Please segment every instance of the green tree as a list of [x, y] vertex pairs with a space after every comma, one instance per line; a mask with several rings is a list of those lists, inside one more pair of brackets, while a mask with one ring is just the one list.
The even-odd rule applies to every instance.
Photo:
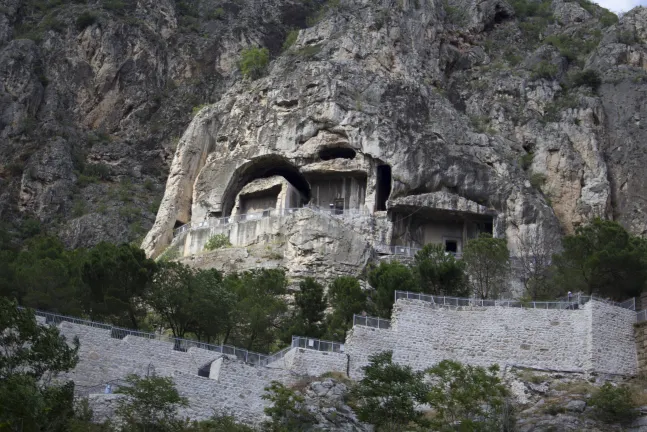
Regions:
[[269, 387], [264, 388], [266, 393], [261, 397], [271, 402], [271, 406], [264, 409], [265, 413], [271, 418], [270, 422], [266, 424], [266, 428], [273, 432], [286, 432], [310, 430], [310, 426], [317, 420], [304, 408], [304, 398], [293, 390], [276, 381], [272, 381]]
[[482, 299], [494, 299], [499, 298], [500, 294], [505, 291], [508, 281], [510, 262], [510, 256], [506, 239], [502, 238], [493, 238], [489, 233], [481, 233], [479, 238], [468, 241], [463, 254], [463, 259], [466, 265], [467, 271], [473, 294]]
[[386, 318], [390, 318], [394, 302], [395, 290], [408, 291], [420, 291], [410, 268], [396, 261], [388, 263], [382, 261], [378, 266], [370, 270], [368, 277], [368, 281], [371, 286], [375, 290], [371, 297], [373, 303], [374, 313], [378, 316]]
[[421, 291], [428, 294], [460, 297], [469, 295], [469, 290], [466, 279], [464, 262], [456, 259], [453, 254], [447, 253], [444, 249], [442, 245], [434, 244], [427, 244], [415, 256], [414, 272], [417, 278]]
[[52, 384], [52, 379], [62, 372], [66, 372], [74, 368], [78, 361], [79, 340], [75, 339], [70, 347], [56, 327], [39, 325], [36, 321], [33, 311], [26, 309], [18, 309], [17, 304], [5, 298], [0, 297], [0, 373], [0, 426], [15, 431], [33, 431], [44, 430], [62, 432], [67, 431], [67, 424], [73, 414], [73, 383]]
[[11, 264], [9, 273], [13, 283], [6, 295], [17, 298], [21, 305], [67, 314], [81, 314], [81, 305], [78, 299], [81, 285], [79, 263], [83, 258], [83, 251], [72, 252], [66, 251], [62, 243], [54, 237], [38, 236], [27, 241], [24, 249], [17, 254]]
[[103, 241], [89, 251], [83, 265], [82, 278], [88, 289], [83, 298], [87, 314], [94, 319], [108, 320], [116, 325], [138, 328], [140, 319], [146, 315], [142, 300], [148, 283], [151, 279], [156, 269], [155, 262], [146, 258], [144, 251], [129, 244], [124, 244], [117, 246]]
[[116, 392], [127, 396], [118, 400], [116, 413], [127, 425], [129, 431], [161, 431], [172, 430], [182, 423], [177, 417], [178, 408], [189, 405], [187, 400], [180, 396], [173, 382], [172, 378], [152, 376], [146, 377], [140, 377], [136, 375], [129, 375], [126, 379], [127, 385], [120, 387]]
[[264, 75], [269, 61], [269, 50], [265, 48], [252, 47], [254, 48], [243, 49], [241, 53], [241, 58], [239, 63], [239, 67], [243, 75], [254, 80], [259, 78]]
[[329, 287], [328, 294], [329, 302], [333, 310], [327, 319], [327, 329], [326, 338], [331, 340], [344, 341], [346, 337], [346, 332], [353, 326], [353, 315], [358, 314], [367, 309], [367, 298], [366, 294], [361, 288], [358, 280], [352, 277], [344, 276], [335, 279]]
[[357, 414], [360, 420], [375, 425], [379, 431], [405, 431], [410, 423], [423, 423], [423, 414], [415, 408], [418, 404], [424, 403], [427, 392], [427, 386], [423, 380], [423, 373], [413, 371], [410, 366], [399, 365], [392, 361], [392, 351], [387, 351], [369, 357], [369, 364], [363, 368], [365, 376], [351, 392], [351, 396], [354, 400]]
[[[287, 303], [284, 297], [287, 292], [287, 280], [283, 271], [274, 269], [263, 269], [228, 275], [225, 279], [225, 283], [236, 296], [236, 307], [234, 313], [234, 325], [232, 329], [234, 344], [244, 346], [250, 350], [268, 352], [279, 337], [279, 333], [284, 326], [285, 317], [287, 310]], [[225, 336], [225, 343], [229, 337]]]
[[326, 296], [324, 294], [324, 287], [313, 278], [308, 277], [299, 283], [299, 290], [295, 295], [295, 309], [291, 320], [292, 322], [284, 336], [284, 340], [288, 343], [293, 335], [307, 336], [317, 338], [321, 337], [323, 333], [323, 323], [327, 306]]
[[512, 418], [507, 400], [509, 392], [505, 386], [497, 376], [498, 366], [494, 365], [487, 369], [480, 367], [464, 365], [454, 361], [445, 360], [425, 371], [431, 383], [424, 401], [431, 406], [434, 412], [434, 416], [431, 420], [434, 430], [451, 431], [468, 431], [481, 432], [510, 430], [510, 423]]
[[553, 257], [558, 281], [564, 290], [581, 291], [621, 300], [634, 296], [639, 296], [643, 290], [647, 279], [647, 249], [645, 240], [631, 235], [617, 222], [595, 219], [590, 224], [578, 227], [574, 235], [566, 236], [563, 241], [563, 252]]
[[184, 338], [187, 332], [195, 328], [194, 301], [196, 300], [194, 278], [194, 270], [184, 264], [176, 262], [167, 262], [160, 264], [145, 295], [145, 302], [162, 320], [164, 324], [169, 327], [175, 337]]
[[208, 342], [220, 339], [231, 326], [236, 305], [236, 297], [223, 282], [222, 274], [213, 268], [208, 270], [199, 270], [195, 273], [191, 282], [192, 289], [192, 302], [189, 306], [194, 320], [192, 330], [200, 340]]

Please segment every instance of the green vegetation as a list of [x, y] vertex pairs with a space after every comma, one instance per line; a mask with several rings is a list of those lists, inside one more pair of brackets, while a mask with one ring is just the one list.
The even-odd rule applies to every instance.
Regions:
[[459, 26], [464, 26], [467, 22], [468, 17], [465, 8], [460, 5], [452, 5], [449, 0], [443, 0], [443, 8], [445, 12], [446, 20], [449, 23]]
[[516, 16], [520, 22], [519, 26], [529, 43], [533, 45], [537, 44], [540, 40], [540, 36], [545, 30], [548, 25], [554, 23], [554, 18], [552, 12], [552, 0], [542, 0], [538, 1], [530, 0], [513, 0], [509, 3], [514, 8]]
[[615, 387], [609, 383], [606, 383], [595, 392], [588, 402], [594, 409], [595, 415], [600, 419], [608, 423], [629, 423], [639, 415], [636, 410], [637, 406], [633, 403], [631, 391], [628, 387], [623, 385]]
[[574, 74], [570, 80], [570, 87], [578, 87], [585, 86], [590, 87], [593, 92], [596, 93], [602, 83], [602, 81], [598, 73], [595, 71], [589, 69]]
[[298, 29], [294, 29], [289, 31], [284, 42], [282, 46], [282, 51], [286, 51], [295, 43], [297, 39], [299, 34], [299, 30]]
[[279, 382], [273, 381], [270, 386], [265, 388], [266, 393], [261, 397], [272, 403], [272, 406], [265, 408], [264, 411], [271, 419], [266, 425], [266, 429], [273, 432], [294, 431], [301, 431], [310, 430], [312, 425], [316, 420], [304, 406], [304, 398], [293, 390], [286, 387]]
[[427, 393], [426, 402], [433, 408], [435, 414], [431, 421], [433, 430], [445, 430], [447, 424], [461, 424], [461, 430], [472, 431], [500, 431], [513, 430], [514, 421], [508, 399], [509, 391], [498, 376], [499, 366], [494, 365], [486, 369], [462, 364], [454, 361], [445, 360], [425, 372], [433, 384]]
[[330, 340], [340, 341], [344, 341], [348, 330], [352, 327], [354, 314], [359, 314], [367, 309], [367, 295], [361, 288], [358, 280], [351, 277], [338, 277], [330, 286], [328, 292], [328, 299], [334, 311], [327, 318], [327, 328], [326, 338]]
[[266, 48], [259, 48], [256, 47], [245, 49], [241, 52], [241, 58], [239, 62], [239, 67], [244, 77], [254, 80], [260, 78], [265, 74], [269, 60], [269, 50]]
[[208, 251], [212, 251], [218, 249], [225, 248], [231, 246], [228, 235], [224, 234], [217, 234], [212, 236], [211, 236], [205, 244], [204, 249]]
[[85, 11], [79, 15], [76, 20], [76, 27], [78, 31], [82, 31], [86, 28], [94, 24], [97, 18], [95, 14]]
[[552, 35], [546, 38], [545, 42], [557, 48], [561, 55], [567, 59], [571, 63], [578, 61], [582, 65], [584, 57], [596, 48], [601, 38], [601, 33], [595, 33], [591, 35], [579, 33], [572, 36], [562, 34], [560, 35]]
[[305, 335], [318, 338], [322, 336], [325, 330], [325, 311], [327, 307], [327, 299], [324, 293], [324, 287], [313, 278], [308, 277], [299, 283], [299, 291], [295, 294], [294, 307], [292, 314], [291, 321], [287, 332], [283, 338], [286, 343], [290, 343], [292, 335]]
[[469, 292], [465, 272], [465, 264], [462, 260], [457, 260], [453, 254], [445, 252], [445, 248], [441, 245], [437, 244], [427, 244], [415, 256], [414, 273], [417, 279], [419, 286], [421, 292], [434, 295], [457, 296], [455, 297], [467, 296]]
[[395, 290], [410, 291], [418, 291], [418, 285], [415, 280], [412, 272], [410, 268], [396, 261], [388, 263], [382, 261], [380, 265], [370, 270], [368, 277], [368, 282], [374, 290], [371, 297], [373, 304], [373, 314], [383, 317], [390, 317], [394, 301]]
[[530, 177], [530, 182], [532, 187], [538, 190], [542, 190], [542, 188], [546, 182], [547, 180], [546, 176], [544, 174], [540, 173], [532, 173]]
[[295, 55], [299, 57], [303, 57], [308, 60], [312, 58], [321, 51], [323, 45], [319, 44], [317, 45], [309, 45], [301, 48], [295, 52]]
[[566, 236], [563, 240], [563, 252], [555, 256], [554, 260], [557, 282], [561, 287], [566, 287], [573, 292], [580, 291], [620, 300], [640, 295], [647, 281], [647, 242], [642, 238], [629, 234], [618, 222], [595, 219], [591, 224], [578, 227], [574, 235]]
[[186, 399], [181, 397], [174, 385], [172, 378], [151, 376], [145, 377], [140, 377], [136, 375], [130, 375], [126, 377], [126, 384], [118, 389], [116, 393], [123, 394], [128, 397], [118, 399], [116, 413], [124, 422], [127, 430], [170, 430], [172, 425], [179, 426], [181, 422], [177, 415], [177, 409], [188, 404]]
[[315, 25], [323, 19], [331, 10], [335, 10], [340, 7], [341, 1], [339, 0], [327, 0], [317, 8], [313, 14], [307, 17], [306, 22], [307, 26], [311, 27]]
[[411, 367], [394, 363], [392, 359], [392, 351], [387, 351], [369, 357], [369, 364], [363, 368], [365, 376], [352, 391], [353, 404], [359, 419], [376, 426], [378, 430], [391, 431], [404, 431], [409, 424], [422, 424], [424, 418], [422, 413], [416, 409], [417, 405], [425, 403], [428, 389], [424, 381], [424, 373], [413, 371]]
[[[415, 372], [409, 367], [392, 362], [392, 352], [388, 351], [369, 357], [370, 364], [364, 367], [365, 377], [352, 389], [350, 404], [354, 406], [359, 418], [363, 421], [374, 425], [380, 431], [432, 430], [447, 431], [453, 430], [478, 431], [512, 430], [514, 420], [508, 399], [509, 391], [498, 377], [498, 367], [483, 368], [463, 365], [457, 362], [446, 360], [423, 372]], [[433, 409], [426, 415], [417, 408], [424, 403]], [[460, 425], [460, 429], [456, 429], [455, 425]]]
[[79, 340], [75, 339], [70, 346], [60, 334], [58, 328], [38, 325], [32, 310], [19, 310], [16, 303], [0, 296], [0, 345], [2, 349], [0, 356], [0, 425], [8, 430], [23, 431], [34, 431], [45, 430], [59, 432], [67, 431], [73, 411], [73, 384], [69, 382], [49, 384], [48, 376], [69, 371], [75, 367], [78, 361]]
[[556, 78], [559, 72], [558, 66], [548, 62], [549, 61], [541, 61], [533, 68], [531, 76], [533, 80], [543, 79], [552, 80]]
[[471, 290], [472, 294], [482, 299], [497, 298], [505, 291], [507, 286], [510, 267], [510, 255], [505, 238], [493, 238], [491, 234], [482, 232], [478, 238], [468, 241], [463, 254], [463, 259], [466, 265], [468, 275], [471, 286]]
[[520, 158], [520, 164], [523, 170], [526, 171], [531, 168], [534, 158], [534, 153], [530, 152], [529, 152], [525, 154]]

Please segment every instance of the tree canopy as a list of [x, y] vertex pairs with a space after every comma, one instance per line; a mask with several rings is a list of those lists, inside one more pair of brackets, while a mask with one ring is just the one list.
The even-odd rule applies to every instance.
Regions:
[[644, 288], [647, 280], [647, 243], [644, 239], [631, 235], [618, 222], [596, 219], [590, 224], [578, 227], [574, 235], [566, 236], [563, 240], [563, 252], [554, 256], [554, 264], [558, 283], [570, 291], [580, 291], [620, 300], [640, 295]]

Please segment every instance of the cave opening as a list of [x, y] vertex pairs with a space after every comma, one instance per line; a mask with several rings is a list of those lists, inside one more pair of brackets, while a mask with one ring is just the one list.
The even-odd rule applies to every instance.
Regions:
[[222, 204], [222, 211], [225, 216], [230, 216], [234, 207], [237, 196], [246, 185], [254, 180], [276, 176], [281, 176], [291, 184], [301, 195], [305, 203], [309, 202], [311, 195], [311, 190], [310, 185], [301, 172], [291, 163], [286, 159], [282, 157], [274, 155], [267, 155], [256, 159], [240, 167], [232, 177], [223, 195]]
[[334, 159], [347, 159], [351, 160], [355, 158], [357, 153], [354, 149], [343, 147], [333, 147], [331, 148], [325, 148], [319, 151], [319, 155], [320, 159], [326, 161]]
[[391, 194], [392, 172], [390, 165], [381, 165], [377, 167], [376, 198], [376, 204], [375, 211], [386, 211], [386, 204]]

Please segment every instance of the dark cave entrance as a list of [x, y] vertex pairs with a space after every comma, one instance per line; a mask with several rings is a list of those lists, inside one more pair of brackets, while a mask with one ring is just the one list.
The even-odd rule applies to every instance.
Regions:
[[350, 148], [342, 147], [334, 147], [332, 148], [325, 148], [319, 151], [319, 155], [320, 159], [326, 161], [339, 158], [348, 159], [354, 159], [356, 156], [356, 151]]
[[239, 168], [235, 174], [231, 178], [230, 182], [223, 195], [222, 205], [223, 215], [230, 216], [236, 200], [237, 196], [244, 186], [254, 180], [275, 176], [280, 176], [286, 179], [304, 198], [305, 202], [309, 201], [311, 197], [311, 189], [309, 183], [300, 171], [291, 163], [286, 159], [282, 157], [274, 155], [269, 155], [258, 158]]
[[391, 192], [392, 172], [390, 165], [381, 165], [377, 167], [376, 200], [375, 211], [386, 211], [386, 203], [389, 198]]

